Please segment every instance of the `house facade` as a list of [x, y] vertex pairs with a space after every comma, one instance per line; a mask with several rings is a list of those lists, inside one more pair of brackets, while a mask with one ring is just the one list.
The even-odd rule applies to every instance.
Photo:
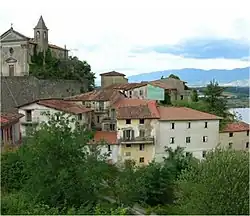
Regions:
[[125, 79], [125, 74], [120, 73], [115, 71], [110, 71], [112, 72], [108, 72], [100, 74], [101, 78], [101, 87], [104, 88], [114, 84], [121, 84], [128, 83], [128, 79], [126, 77]]
[[[48, 122], [49, 118], [48, 114], [52, 115], [57, 113], [64, 114], [71, 119], [73, 118], [82, 125], [87, 126], [85, 127], [91, 129], [92, 113], [92, 109], [84, 107], [85, 106], [81, 105], [59, 99], [47, 99], [43, 100], [39, 100], [18, 107], [18, 112], [24, 116], [20, 120], [21, 128], [21, 132], [23, 136], [27, 136], [33, 129], [39, 127], [39, 124], [43, 122]], [[74, 123], [70, 123], [71, 128], [74, 129], [75, 125]]]
[[230, 123], [220, 132], [219, 137], [220, 146], [224, 148], [232, 148], [238, 150], [249, 150], [249, 124], [248, 124], [244, 122], [233, 122], [235, 123]]
[[23, 115], [22, 114], [14, 113], [1, 113], [0, 121], [1, 125], [1, 146], [3, 146], [7, 144], [20, 144], [22, 136], [21, 137], [20, 123], [19, 119], [23, 117]]
[[165, 147], [170, 147], [175, 150], [178, 146], [184, 148], [185, 154], [191, 154], [195, 157], [199, 159], [204, 158], [207, 152], [214, 149], [219, 143], [219, 121], [221, 118], [210, 114], [201, 112], [191, 109], [183, 107], [159, 107], [160, 117], [156, 135], [157, 139], [155, 154], [156, 161], [162, 161], [164, 156], [166, 157]]

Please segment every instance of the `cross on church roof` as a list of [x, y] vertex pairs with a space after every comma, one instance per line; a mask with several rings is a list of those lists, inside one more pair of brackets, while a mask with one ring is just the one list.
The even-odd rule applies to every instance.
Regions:
[[13, 28], [13, 23], [11, 23], [11, 28]]

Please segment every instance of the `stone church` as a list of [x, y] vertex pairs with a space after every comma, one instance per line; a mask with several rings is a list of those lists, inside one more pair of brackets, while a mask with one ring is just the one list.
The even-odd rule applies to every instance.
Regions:
[[42, 16], [41, 16], [37, 24], [34, 29], [34, 38], [27, 37], [20, 33], [14, 30], [11, 25], [11, 28], [0, 36], [0, 68], [1, 76], [25, 76], [29, 75], [29, 65], [31, 61], [31, 57], [34, 53], [34, 49], [37, 52], [45, 52], [49, 48], [54, 56], [58, 58], [68, 58], [68, 51], [65, 46], [64, 48], [55, 45], [49, 44], [48, 39], [48, 29], [46, 26]]

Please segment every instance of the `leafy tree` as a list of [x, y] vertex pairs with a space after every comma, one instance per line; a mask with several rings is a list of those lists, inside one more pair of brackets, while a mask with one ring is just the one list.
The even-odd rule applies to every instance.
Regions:
[[198, 102], [199, 98], [198, 100], [198, 94], [196, 89], [193, 89], [191, 95], [191, 100], [194, 102]]
[[207, 155], [206, 160], [203, 160], [195, 166], [193, 166], [190, 170], [184, 171], [179, 180], [177, 193], [178, 199], [177, 204], [178, 214], [214, 215], [249, 215], [249, 152], [230, 150], [224, 150], [218, 149], [214, 152], [211, 152]]
[[180, 79], [177, 75], [171, 74], [170, 73], [169, 78], [177, 79], [180, 80]]
[[161, 76], [161, 79], [164, 79], [164, 76]]
[[165, 92], [164, 96], [164, 100], [160, 102], [163, 104], [166, 105], [171, 105], [171, 98], [168, 92]]
[[76, 57], [70, 57], [67, 59], [58, 59], [52, 55], [51, 49], [47, 49], [46, 53], [42, 52], [37, 53], [35, 48], [34, 53], [31, 59], [30, 69], [30, 73], [38, 78], [45, 79], [55, 79], [78, 80], [83, 84], [82, 88], [86, 91], [86, 90], [90, 91], [94, 89], [95, 85], [94, 81], [95, 79], [95, 73], [91, 72], [91, 68], [89, 64], [85, 61], [81, 61]]

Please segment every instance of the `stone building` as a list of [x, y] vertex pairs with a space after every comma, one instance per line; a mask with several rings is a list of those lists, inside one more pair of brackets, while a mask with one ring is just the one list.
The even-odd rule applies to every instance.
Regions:
[[68, 49], [60, 47], [55, 45], [49, 44], [48, 39], [49, 41], [48, 29], [42, 17], [42, 15], [34, 29], [34, 38], [27, 37], [20, 33], [16, 31], [12, 27], [7, 31], [0, 36], [0, 70], [1, 76], [22, 76], [29, 75], [29, 65], [31, 61], [31, 57], [34, 53], [34, 51], [39, 52], [45, 52], [49, 48], [54, 56], [58, 58], [68, 58]]
[[111, 85], [116, 84], [121, 84], [128, 83], [128, 79], [126, 77], [125, 79], [125, 74], [120, 73], [115, 71], [113, 71], [109, 72], [100, 74], [101, 78], [101, 87], [104, 88]]

